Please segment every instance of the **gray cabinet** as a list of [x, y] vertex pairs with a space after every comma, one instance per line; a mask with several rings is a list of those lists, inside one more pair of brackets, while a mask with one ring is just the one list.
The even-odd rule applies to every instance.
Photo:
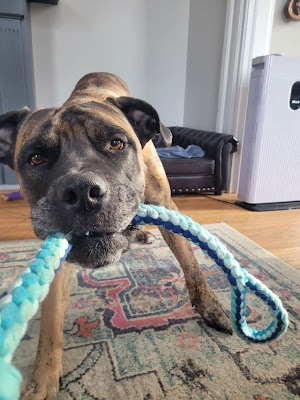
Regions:
[[[5, 0], [0, 2], [0, 114], [13, 109], [18, 109], [27, 106], [31, 109], [35, 107], [33, 76], [31, 35], [29, 13], [28, 6], [25, 0]], [[5, 166], [0, 165], [0, 184], [17, 184], [15, 173]]]

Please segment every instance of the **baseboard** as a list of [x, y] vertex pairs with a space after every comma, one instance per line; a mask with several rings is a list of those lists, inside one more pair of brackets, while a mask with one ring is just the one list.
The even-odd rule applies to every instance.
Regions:
[[237, 200], [235, 203], [237, 205], [251, 211], [257, 211], [255, 212], [262, 211], [271, 211], [282, 210], [295, 209], [299, 209], [300, 207], [300, 201], [287, 202], [283, 202], [265, 203], [252, 204]]
[[4, 184], [0, 185], [0, 190], [19, 190], [20, 188], [20, 186], [16, 184], [16, 185], [15, 185]]

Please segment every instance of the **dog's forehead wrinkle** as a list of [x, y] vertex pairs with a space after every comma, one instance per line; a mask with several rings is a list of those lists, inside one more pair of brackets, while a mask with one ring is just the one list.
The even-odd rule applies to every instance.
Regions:
[[66, 107], [61, 107], [60, 118], [61, 120], [65, 120], [72, 123], [72, 122], [79, 121], [88, 123], [93, 121], [100, 120], [105, 120], [109, 123], [114, 121], [118, 124], [123, 123], [125, 119], [124, 115], [117, 109], [109, 104], [91, 102], [86, 103], [73, 105]]
[[42, 126], [40, 130], [38, 135], [37, 135], [32, 139], [33, 143], [36, 143], [42, 145], [51, 147], [57, 145], [59, 142], [59, 137], [56, 133], [54, 127], [54, 126], [50, 120], [49, 120]]
[[[96, 113], [85, 110], [78, 109], [78, 107], [72, 106], [64, 111], [61, 115], [58, 129], [61, 130], [61, 134], [65, 139], [67, 138], [75, 142], [83, 140], [85, 136], [92, 139], [96, 138], [101, 140], [101, 138], [105, 139], [110, 136], [114, 134], [118, 130], [120, 132], [122, 128], [116, 124], [114, 125], [109, 121], [107, 121], [106, 114], [101, 113], [101, 111]], [[72, 141], [70, 144], [73, 145]], [[121, 131], [124, 133], [124, 130]]]
[[71, 148], [75, 144], [84, 145], [81, 141], [86, 137], [99, 141], [111, 139], [118, 135], [122, 134], [130, 138], [132, 143], [135, 143], [137, 139], [128, 122], [124, 115], [110, 106], [96, 103], [88, 103], [81, 105], [73, 105], [65, 108], [49, 109], [45, 109], [34, 112], [30, 122], [23, 136], [23, 143], [33, 139], [37, 144], [39, 140], [42, 144], [49, 147], [57, 145], [66, 140], [70, 140]]
[[[38, 142], [43, 142], [49, 146], [55, 142], [57, 138], [53, 129], [53, 125], [52, 120], [50, 117], [54, 111], [51, 109], [44, 110], [39, 110], [39, 112], [33, 113], [33, 116], [29, 117], [21, 128], [17, 138], [15, 153], [15, 161], [17, 161], [19, 155], [24, 148], [27, 148], [31, 145]], [[41, 119], [38, 116], [41, 112], [42, 116], [46, 117]], [[37, 116], [34, 115], [37, 114]]]

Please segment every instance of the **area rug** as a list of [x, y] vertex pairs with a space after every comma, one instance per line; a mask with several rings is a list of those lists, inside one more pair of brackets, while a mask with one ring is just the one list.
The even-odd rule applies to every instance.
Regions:
[[[211, 232], [219, 237], [247, 270], [263, 282], [280, 297], [289, 313], [290, 326], [286, 334], [271, 344], [260, 345], [246, 343], [234, 335], [225, 335], [207, 327], [198, 315], [193, 312], [188, 296], [182, 271], [157, 230], [153, 231], [157, 240], [151, 245], [135, 243], [119, 262], [108, 268], [97, 270], [86, 270], [76, 267], [71, 295], [64, 326], [64, 366], [59, 399], [114, 400], [157, 400], [220, 399], [290, 400], [299, 398], [300, 362], [300, 306], [299, 273], [224, 223], [206, 226]], [[36, 239], [16, 242], [1, 242], [0, 286], [4, 288], [13, 280], [34, 254], [39, 245]], [[194, 250], [209, 283], [229, 312], [230, 298], [229, 286], [222, 271], [194, 245]], [[33, 361], [38, 339], [39, 325], [39, 315], [30, 324], [28, 331], [16, 354], [14, 362], [26, 376]], [[249, 325], [261, 327], [267, 325], [266, 307], [249, 294], [247, 313]]]

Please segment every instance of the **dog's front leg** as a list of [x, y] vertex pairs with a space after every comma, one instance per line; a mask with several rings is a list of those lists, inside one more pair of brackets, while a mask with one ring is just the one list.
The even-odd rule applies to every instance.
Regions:
[[40, 335], [35, 366], [32, 376], [28, 381], [23, 392], [23, 399], [26, 400], [53, 400], [57, 398], [57, 394], [59, 390], [59, 379], [62, 373], [63, 337], [63, 325], [64, 317], [68, 302], [73, 274], [73, 264], [64, 262], [61, 269], [50, 286], [50, 290], [48, 295], [42, 304]]
[[[201, 315], [208, 325], [220, 331], [228, 333], [232, 333], [230, 321], [222, 305], [217, 297], [207, 283], [205, 276], [197, 260], [196, 259], [190, 244], [184, 237], [169, 232], [164, 229], [160, 229], [162, 235], [177, 259], [184, 273], [186, 283], [189, 293], [190, 300], [197, 312]], [[169, 208], [177, 209], [173, 202], [173, 207], [169, 205]]]
[[[194, 254], [190, 244], [185, 238], [177, 234], [172, 233], [160, 228], [162, 235], [177, 259], [184, 273], [185, 278], [191, 302], [199, 314], [203, 317], [207, 324], [218, 330], [230, 333], [232, 332], [230, 321], [222, 305], [217, 297], [207, 283], [205, 276]], [[143, 151], [145, 163], [147, 164], [145, 195], [145, 201], [149, 204], [161, 205], [169, 209], [177, 210], [176, 206], [172, 200], [170, 191], [170, 187], [162, 165], [152, 142], [148, 142]]]

